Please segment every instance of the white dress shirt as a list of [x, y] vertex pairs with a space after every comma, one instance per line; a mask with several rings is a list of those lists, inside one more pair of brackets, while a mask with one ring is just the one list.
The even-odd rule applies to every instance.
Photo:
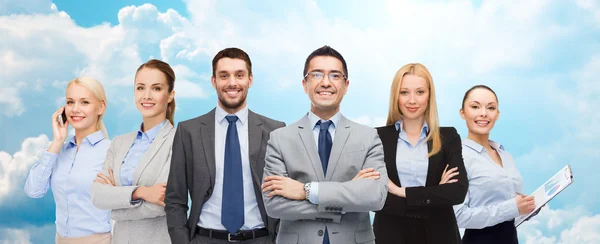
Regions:
[[[211, 197], [204, 203], [198, 223], [202, 228], [218, 230], [227, 230], [221, 223], [222, 201], [223, 182], [224, 172], [225, 145], [227, 132], [229, 124], [225, 117], [229, 114], [218, 105], [215, 111], [215, 162], [216, 174], [215, 185]], [[255, 195], [249, 159], [248, 119], [248, 108], [245, 107], [235, 114], [238, 118], [236, 125], [238, 133], [241, 153], [242, 164], [244, 204], [244, 224], [239, 230], [248, 230], [261, 228], [265, 227]]]

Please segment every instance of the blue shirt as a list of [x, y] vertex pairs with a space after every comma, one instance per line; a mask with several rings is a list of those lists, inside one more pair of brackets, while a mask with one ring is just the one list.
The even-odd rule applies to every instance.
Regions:
[[67, 238], [80, 237], [98, 233], [106, 233], [111, 231], [109, 211], [96, 208], [91, 201], [90, 187], [97, 174], [101, 172], [105, 157], [111, 141], [106, 139], [102, 130], [86, 136], [82, 141], [78, 150], [74, 136], [65, 144], [58, 155], [45, 151], [39, 160], [31, 169], [25, 184], [24, 191], [30, 198], [42, 198], [50, 188], [54, 197], [56, 208], [56, 223], [57, 233], [61, 236]]
[[[215, 136], [214, 140], [215, 144], [215, 183], [212, 195], [203, 205], [202, 211], [197, 223], [199, 227], [218, 230], [225, 230], [225, 228], [221, 223], [224, 171], [225, 147], [227, 131], [229, 123], [225, 117], [229, 114], [218, 105], [215, 110]], [[265, 227], [255, 195], [249, 158], [249, 146], [248, 127], [250, 126], [248, 122], [248, 108], [246, 107], [234, 114], [239, 118], [236, 122], [242, 162], [242, 176], [244, 203], [244, 223], [240, 230], [246, 230], [257, 229]]]
[[[309, 111], [308, 115], [309, 123], [314, 126], [312, 130], [315, 143], [318, 149], [318, 141], [320, 130], [320, 126], [316, 125], [319, 121], [323, 122], [327, 122], [327, 120], [323, 120], [316, 115], [311, 111]], [[310, 190], [308, 199], [311, 203], [315, 204], [319, 204], [319, 199], [318, 195], [319, 191], [318, 186], [318, 182], [311, 182]], [[334, 142], [335, 133], [337, 125], [338, 125], [341, 118], [341, 113], [338, 112], [329, 119], [333, 123], [329, 126], [328, 131], [331, 135], [332, 143]]]
[[479, 229], [495, 225], [499, 223], [514, 219], [519, 216], [519, 211], [515, 199], [516, 194], [521, 192], [523, 185], [521, 176], [511, 155], [505, 151], [503, 146], [495, 142], [489, 141], [490, 146], [497, 151], [502, 161], [503, 166], [496, 164], [491, 158], [484, 147], [477, 143], [469, 139], [463, 139], [462, 142], [463, 147], [462, 152], [469, 182], [469, 188], [463, 204], [453, 206], [454, 208], [459, 228]]
[[150, 146], [156, 137], [159, 132], [164, 126], [168, 120], [166, 120], [151, 129], [144, 132], [140, 129], [137, 134], [136, 138], [133, 143], [130, 149], [125, 157], [121, 167], [120, 177], [121, 182], [123, 186], [132, 186], [134, 173], [141, 158]]
[[428, 168], [429, 164], [428, 151], [428, 147], [426, 139], [428, 131], [428, 125], [426, 121], [424, 121], [419, 139], [416, 145], [413, 146], [410, 142], [406, 133], [402, 125], [402, 120], [395, 122], [396, 130], [400, 131], [397, 143], [396, 160], [397, 173], [402, 187], [412, 187], [425, 186], [426, 182]]

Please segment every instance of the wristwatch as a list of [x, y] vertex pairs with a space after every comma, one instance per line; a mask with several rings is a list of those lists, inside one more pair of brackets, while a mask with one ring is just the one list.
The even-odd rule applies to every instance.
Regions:
[[307, 182], [309, 183], [305, 183], [304, 188], [306, 195], [305, 194], [305, 199], [311, 201], [309, 200], [310, 190], [311, 182]]

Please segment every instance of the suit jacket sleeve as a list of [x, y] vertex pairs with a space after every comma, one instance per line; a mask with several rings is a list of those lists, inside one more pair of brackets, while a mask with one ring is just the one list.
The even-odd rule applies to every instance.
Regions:
[[[139, 202], [141, 203], [134, 204], [132, 208], [124, 209], [116, 209], [111, 211], [111, 218], [116, 221], [125, 220], [136, 220], [154, 218], [165, 215], [165, 210], [162, 206], [144, 201]], [[167, 182], [167, 178], [170, 170], [170, 162], [172, 153], [169, 148], [169, 155], [166, 163], [164, 163], [163, 167], [159, 176], [154, 184], [164, 183]]]
[[[267, 214], [271, 217], [289, 221], [302, 220], [315, 220], [339, 223], [341, 219], [341, 213], [335, 213], [319, 212], [317, 206], [305, 200], [303, 201], [292, 200], [279, 196], [267, 197], [270, 192], [263, 192], [263, 197]], [[276, 175], [288, 177], [288, 174], [285, 163], [284, 156], [279, 148], [279, 140], [277, 131], [271, 132], [266, 151], [265, 160], [265, 165], [263, 179], [263, 183], [266, 176]]]
[[[364, 212], [380, 210], [384, 206], [387, 195], [387, 185], [388, 179], [387, 172], [384, 161], [383, 147], [378, 135], [374, 129], [373, 131], [362, 169], [369, 168], [373, 168], [380, 173], [380, 179], [376, 180], [368, 179], [361, 179], [344, 182], [319, 182], [319, 198], [318, 211], [337, 212]], [[338, 206], [332, 208], [331, 206]]]
[[170, 169], [166, 190], [165, 203], [165, 210], [167, 218], [167, 222], [168, 230], [172, 243], [189, 243], [190, 241], [189, 230], [187, 226], [188, 197], [186, 163], [186, 154], [183, 141], [184, 134], [181, 123], [177, 127], [173, 142]]
[[424, 206], [428, 207], [451, 206], [461, 204], [464, 200], [468, 190], [468, 179], [462, 155], [462, 146], [460, 137], [454, 128], [451, 128], [451, 131], [446, 135], [449, 139], [447, 145], [442, 145], [448, 147], [444, 151], [444, 157], [445, 163], [449, 165], [448, 169], [457, 167], [459, 174], [457, 177], [458, 182], [454, 183], [438, 185], [426, 187], [410, 187], [406, 188], [406, 201], [408, 206]]
[[[104, 210], [125, 209], [135, 207], [131, 202], [132, 193], [136, 188], [136, 186], [119, 186], [105, 185], [97, 182], [93, 182], [90, 189], [92, 202], [97, 208]], [[120, 145], [120, 138], [115, 138], [111, 143], [106, 155], [102, 172], [104, 175], [109, 176], [108, 169], [112, 169], [112, 165], [114, 164], [114, 157]]]

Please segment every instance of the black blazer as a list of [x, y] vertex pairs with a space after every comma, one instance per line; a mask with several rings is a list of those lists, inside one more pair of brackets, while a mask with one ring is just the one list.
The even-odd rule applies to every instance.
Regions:
[[[406, 199], [389, 193], [383, 209], [375, 213], [374, 228], [377, 243], [409, 244], [416, 243], [461, 243], [460, 236], [454, 212], [453, 205], [463, 203], [468, 187], [468, 180], [462, 156], [461, 139], [454, 127], [440, 127], [442, 143], [442, 148], [440, 152], [430, 157], [425, 187], [406, 187]], [[396, 186], [401, 186], [397, 172], [396, 159], [398, 132], [393, 124], [377, 128], [384, 150], [384, 156], [389, 178]], [[439, 185], [442, 173], [448, 163], [448, 169], [458, 166], [459, 176], [455, 176], [459, 182], [448, 184]], [[428, 140], [428, 147], [430, 151], [433, 143]]]
[[[171, 164], [166, 190], [165, 203], [168, 230], [172, 243], [189, 243], [194, 236], [203, 205], [211, 197], [214, 188], [216, 171], [215, 167], [215, 147], [214, 143], [215, 129], [215, 111], [214, 109], [207, 114], [179, 123], [173, 141]], [[260, 212], [264, 223], [274, 239], [279, 220], [268, 217], [265, 211], [261, 188], [265, 159], [266, 147], [270, 132], [285, 125], [285, 123], [271, 119], [249, 111], [248, 116], [249, 158], [254, 189]], [[188, 191], [191, 198], [191, 211], [188, 219]]]

